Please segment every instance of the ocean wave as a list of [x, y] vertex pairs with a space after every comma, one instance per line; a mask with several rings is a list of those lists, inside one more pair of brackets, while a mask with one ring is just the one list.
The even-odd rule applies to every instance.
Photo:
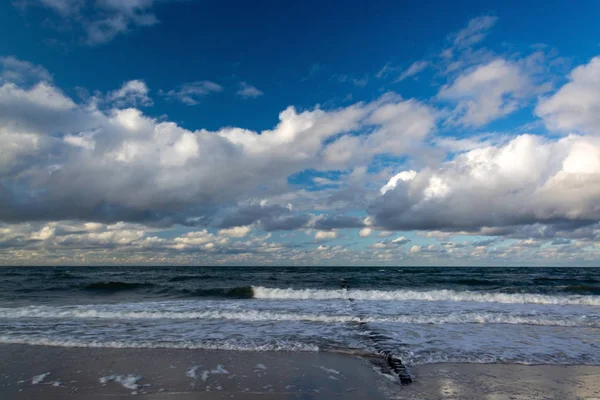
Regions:
[[216, 278], [221, 278], [220, 276], [214, 275], [202, 274], [204, 275], [191, 275], [175, 276], [168, 279], [169, 282], [181, 282], [199, 280], [206, 280]]
[[[156, 284], [148, 282], [134, 282], [112, 281], [100, 281], [86, 284], [81, 287], [86, 291], [94, 293], [111, 293], [125, 291], [137, 291], [142, 290], [146, 293], [179, 297], [202, 297], [225, 298], [248, 299], [253, 297], [253, 288], [250, 286], [243, 286], [205, 289], [194, 289], [182, 288], [174, 286]], [[200, 277], [184, 277], [186, 278], [201, 279]]]
[[600, 288], [599, 286], [583, 284], [578, 284], [580, 285], [571, 285], [564, 287], [564, 291], [572, 293], [575, 293], [591, 295], [600, 295]]
[[181, 294], [193, 297], [221, 297], [241, 299], [249, 299], [254, 296], [254, 292], [252, 286], [239, 286], [241, 287], [222, 288], [202, 289], [191, 291], [184, 290]]
[[128, 290], [134, 290], [142, 288], [147, 288], [155, 286], [154, 284], [148, 283], [127, 282], [113, 281], [106, 282], [95, 282], [84, 285], [84, 289], [92, 291], [105, 292], [112, 292]]
[[440, 315], [410, 315], [359, 317], [361, 316], [279, 312], [252, 310], [237, 311], [223, 310], [183, 311], [109, 310], [91, 308], [95, 306], [84, 306], [79, 308], [67, 307], [32, 306], [20, 308], [0, 308], [0, 318], [10, 319], [27, 318], [62, 319], [99, 319], [122, 320], [168, 320], [172, 319], [185, 320], [196, 319], [200, 320], [213, 319], [233, 320], [249, 322], [270, 321], [293, 321], [331, 324], [336, 323], [389, 323], [422, 324], [502, 324], [556, 326], [575, 327], [579, 326], [600, 328], [600, 320], [593, 319], [583, 316], [573, 316], [568, 318], [533, 315], [516, 315], [482, 312], [457, 313]]
[[418, 291], [408, 290], [385, 291], [381, 290], [350, 290], [340, 289], [336, 290], [318, 289], [266, 288], [268, 287], [253, 287], [253, 297], [259, 299], [323, 300], [348, 299], [370, 301], [409, 301], [413, 300], [424, 301], [484, 302], [518, 304], [579, 305], [600, 306], [600, 296], [570, 295], [548, 295], [521, 293], [491, 293], [467, 291], [443, 290]]
[[157, 349], [189, 349], [212, 350], [247, 351], [282, 351], [305, 352], [316, 352], [321, 350], [316, 345], [297, 342], [279, 341], [268, 343], [249, 343], [225, 341], [221, 342], [182, 342], [164, 343], [149, 341], [108, 341], [60, 339], [35, 337], [4, 335], [0, 335], [0, 344], [21, 344], [60, 347], [91, 348], [99, 348], [136, 349], [140, 348]]
[[468, 279], [459, 279], [453, 282], [451, 281], [449, 282], [460, 284], [458, 285], [475, 286], [497, 286], [498, 282], [490, 280], [482, 279], [470, 278], [466, 278]]
[[596, 283], [600, 282], [600, 280], [594, 278], [588, 277], [570, 277], [566, 278], [558, 277], [538, 277], [533, 279], [534, 282], [551, 282], [560, 283], [564, 282], [585, 283]]

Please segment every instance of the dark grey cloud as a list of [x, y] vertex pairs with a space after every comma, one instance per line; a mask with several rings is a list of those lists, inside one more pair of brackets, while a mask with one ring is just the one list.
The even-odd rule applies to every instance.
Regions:
[[311, 215], [305, 214], [300, 215], [295, 215], [275, 217], [266, 218], [261, 221], [261, 227], [267, 231], [279, 231], [294, 230], [304, 228], [307, 226], [311, 219]]
[[252, 205], [242, 206], [227, 214], [226, 214], [218, 224], [218, 228], [230, 228], [232, 227], [249, 225], [264, 220], [274, 220], [283, 217], [288, 217], [291, 212], [289, 209], [280, 205], [272, 205], [250, 204]]
[[471, 245], [471, 246], [475, 247], [484, 246], [488, 246], [497, 242], [499, 240], [496, 238], [491, 238], [489, 239], [481, 240], [472, 242]]
[[571, 243], [572, 241], [571, 239], [561, 238], [556, 238], [558, 239], [554, 239], [551, 243], [551, 245], [555, 246], [558, 245], [567, 245]]
[[321, 230], [346, 229], [344, 228], [360, 228], [365, 227], [364, 223], [363, 218], [359, 218], [354, 216], [338, 215], [329, 215], [325, 217], [315, 220], [313, 227], [316, 229]]

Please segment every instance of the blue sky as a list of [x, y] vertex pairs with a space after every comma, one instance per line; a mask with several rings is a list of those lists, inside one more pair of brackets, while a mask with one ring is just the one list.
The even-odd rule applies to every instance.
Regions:
[[0, 204], [0, 264], [87, 264], [500, 265], [596, 265], [599, 257], [600, 115], [600, 6], [597, 2], [524, 2], [343, 2], [214, 2], [154, 0], [17, 0], [0, 4], [0, 31], [8, 40], [0, 41]]

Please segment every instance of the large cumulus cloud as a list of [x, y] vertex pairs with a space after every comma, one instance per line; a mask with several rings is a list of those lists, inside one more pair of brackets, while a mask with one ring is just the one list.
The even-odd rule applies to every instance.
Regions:
[[[0, 157], [0, 186], [0, 220], [10, 221], [77, 219], [104, 221], [145, 221], [165, 224], [176, 223], [184, 224], [209, 218], [225, 206], [231, 206], [242, 200], [269, 196], [288, 191], [287, 176], [315, 165], [322, 169], [350, 167], [355, 161], [344, 156], [336, 146], [341, 141], [358, 139], [366, 144], [362, 148], [365, 160], [380, 152], [401, 154], [413, 140], [421, 139], [434, 129], [435, 114], [431, 108], [414, 100], [405, 100], [396, 95], [386, 95], [370, 103], [360, 103], [334, 110], [314, 109], [301, 112], [290, 106], [280, 113], [278, 125], [273, 129], [257, 132], [231, 126], [214, 132], [202, 129], [190, 131], [168, 121], [160, 121], [145, 114], [137, 108], [103, 108], [95, 101], [78, 104], [49, 82], [44, 81], [29, 87], [6, 81], [0, 87], [0, 138], [3, 151]], [[136, 94], [143, 93], [143, 101], [149, 101], [147, 87], [138, 81], [123, 84], [123, 88], [134, 88]]]
[[[600, 57], [595, 57], [586, 64], [576, 67], [569, 75], [569, 81], [553, 94], [540, 98], [535, 112], [550, 130], [564, 136], [552, 137], [524, 134], [496, 143], [485, 140], [479, 143], [473, 139], [455, 141], [463, 144], [450, 149], [456, 153], [451, 159], [438, 165], [416, 170], [399, 171], [380, 190], [381, 196], [370, 206], [376, 225], [392, 230], [440, 230], [477, 233], [510, 237], [567, 237], [578, 232], [588, 238], [597, 237], [595, 226], [600, 219], [600, 139], [598, 131], [600, 110]], [[443, 88], [441, 94], [456, 91], [456, 86], [475, 87], [464, 83], [488, 82], [488, 75], [480, 72], [493, 65], [506, 72], [510, 70], [505, 62], [495, 61], [474, 70], [472, 74], [458, 78], [453, 86]], [[506, 83], [499, 74], [491, 74], [503, 82], [500, 87], [504, 88]], [[484, 107], [488, 102], [484, 101], [472, 107]], [[477, 91], [465, 90], [477, 98]], [[437, 143], [449, 140], [440, 138]]]
[[426, 168], [420, 171], [403, 171], [391, 179], [382, 190], [382, 196], [372, 205], [372, 212], [377, 224], [388, 229], [408, 230], [421, 229], [478, 230], [484, 227], [495, 227], [541, 223], [566, 223], [590, 224], [600, 220], [600, 138], [588, 136], [571, 135], [555, 140], [533, 135], [520, 135], [504, 145], [488, 146], [461, 153], [438, 168]]

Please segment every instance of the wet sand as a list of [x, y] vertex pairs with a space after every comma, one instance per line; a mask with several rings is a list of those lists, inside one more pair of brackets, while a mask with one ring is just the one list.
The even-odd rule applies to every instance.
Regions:
[[351, 355], [329, 353], [208, 351], [202, 350], [72, 348], [21, 345], [0, 345], [0, 399], [108, 399], [129, 398], [133, 395], [149, 399], [185, 400], [190, 399], [375, 399], [487, 399], [491, 400], [512, 399], [600, 399], [600, 366], [580, 366], [492, 364], [434, 364], [409, 367], [414, 384], [402, 387], [395, 378], [382, 374], [376, 359], [362, 359]]
[[475, 399], [498, 400], [552, 399], [563, 400], [585, 399], [590, 400], [595, 399], [600, 400], [600, 366], [572, 365], [531, 365], [509, 364], [431, 364], [412, 367], [411, 372], [416, 375], [413, 385], [409, 386], [398, 398], [409, 399]]
[[396, 388], [396, 384], [378, 373], [370, 361], [351, 356], [331, 353], [206, 351], [201, 350], [72, 348], [19, 345], [0, 345], [0, 399], [85, 399], [130, 397], [135, 395], [150, 399], [279, 399], [385, 399], [388, 392]]

